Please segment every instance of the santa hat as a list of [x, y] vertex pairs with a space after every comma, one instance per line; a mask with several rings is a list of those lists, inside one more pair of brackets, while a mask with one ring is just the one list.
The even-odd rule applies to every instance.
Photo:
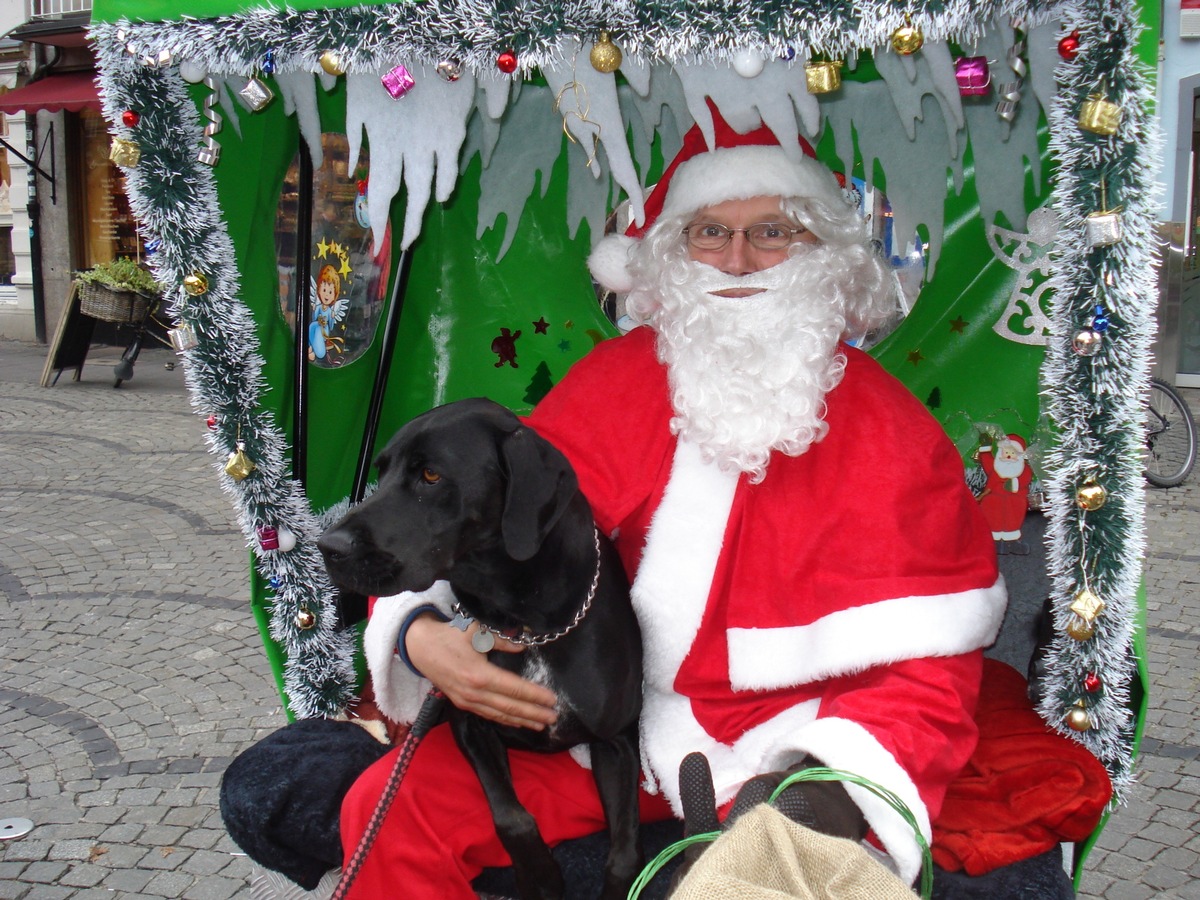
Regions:
[[624, 294], [634, 287], [629, 267], [629, 251], [640, 241], [660, 217], [686, 217], [700, 209], [727, 201], [764, 196], [791, 198], [813, 197], [834, 205], [842, 200], [841, 186], [834, 174], [816, 159], [814, 149], [802, 138], [798, 138], [802, 154], [786, 152], [773, 132], [765, 125], [742, 135], [726, 123], [710, 100], [714, 139], [711, 147], [699, 123], [686, 133], [681, 148], [645, 202], [644, 224], [632, 223], [624, 235], [614, 234], [601, 239], [587, 261], [594, 278], [605, 288]]

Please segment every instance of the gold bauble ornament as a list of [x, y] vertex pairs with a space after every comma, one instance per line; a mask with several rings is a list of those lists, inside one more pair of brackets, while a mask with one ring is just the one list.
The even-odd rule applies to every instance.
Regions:
[[924, 40], [923, 32], [920, 27], [913, 24], [910, 17], [906, 13], [904, 25], [896, 29], [891, 38], [892, 49], [900, 55], [912, 55], [922, 48]]
[[335, 51], [327, 50], [321, 54], [319, 61], [320, 67], [328, 74], [334, 76], [339, 76], [345, 73], [341, 56]]
[[256, 465], [245, 452], [243, 443], [239, 442], [236, 446], [236, 450], [229, 455], [223, 470], [233, 479], [240, 482], [250, 475], [256, 469]]
[[602, 73], [611, 73], [616, 71], [621, 65], [623, 58], [621, 50], [611, 41], [609, 32], [602, 30], [596, 43], [590, 51], [589, 58], [592, 65], [596, 70]]
[[1067, 635], [1076, 641], [1083, 642], [1089, 640], [1094, 636], [1094, 628], [1092, 624], [1080, 618], [1076, 617], [1069, 622], [1066, 628]]
[[1075, 706], [1067, 715], [1066, 720], [1069, 727], [1076, 731], [1081, 732], [1089, 730], [1092, 726], [1090, 715], [1086, 708], [1079, 706]]
[[208, 282], [207, 277], [202, 273], [196, 272], [185, 277], [183, 281], [183, 285], [187, 294], [191, 296], [200, 296], [208, 291]]
[[316, 624], [316, 617], [312, 611], [306, 608], [300, 608], [296, 614], [294, 620], [296, 627], [302, 630], [311, 630]]
[[1076, 496], [1077, 506], [1086, 511], [1095, 511], [1103, 507], [1107, 499], [1107, 490], [1095, 480], [1090, 480], [1078, 488]]
[[1083, 357], [1095, 357], [1100, 351], [1104, 343], [1103, 334], [1090, 327], [1085, 327], [1075, 334], [1072, 341], [1072, 347], [1075, 353]]
[[129, 168], [136, 166], [140, 160], [140, 148], [137, 142], [119, 137], [113, 137], [111, 146], [109, 159], [118, 166]]

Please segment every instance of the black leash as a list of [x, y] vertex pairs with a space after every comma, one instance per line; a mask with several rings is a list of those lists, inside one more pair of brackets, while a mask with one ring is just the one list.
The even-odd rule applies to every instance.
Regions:
[[426, 697], [406, 736], [381, 796], [372, 814], [371, 818], [350, 859], [344, 866], [337, 885], [329, 900], [344, 900], [373, 845], [390, 807], [406, 773], [417, 746], [429, 731], [439, 720], [445, 700], [444, 693], [434, 688]]

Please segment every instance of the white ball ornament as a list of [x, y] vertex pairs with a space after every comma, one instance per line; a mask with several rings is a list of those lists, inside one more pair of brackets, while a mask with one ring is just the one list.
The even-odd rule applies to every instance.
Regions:
[[749, 49], [737, 50], [731, 59], [731, 64], [734, 71], [745, 78], [753, 78], [761, 73], [765, 64], [764, 58], [758, 53]]
[[183, 60], [179, 66], [180, 76], [186, 81], [193, 84], [202, 82], [207, 77], [208, 73], [207, 67], [203, 63], [193, 60]]
[[278, 549], [282, 552], [288, 552], [296, 547], [297, 539], [296, 535], [286, 528], [279, 528], [277, 531]]

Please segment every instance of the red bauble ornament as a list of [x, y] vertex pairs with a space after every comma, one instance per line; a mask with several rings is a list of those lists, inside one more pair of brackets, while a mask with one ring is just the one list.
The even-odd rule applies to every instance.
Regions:
[[497, 61], [497, 67], [503, 72], [507, 74], [511, 74], [517, 69], [518, 63], [516, 54], [511, 51], [505, 51], [498, 56]]
[[207, 417], [206, 422], [207, 427], [211, 430], [216, 429], [218, 422], [217, 415], [211, 415]]
[[1078, 54], [1080, 41], [1079, 36], [1079, 32], [1076, 30], [1061, 39], [1058, 43], [1057, 47], [1060, 57], [1068, 61], [1074, 60]]
[[134, 110], [125, 110], [122, 114], [121, 118], [124, 125], [130, 128], [136, 127], [140, 121], [140, 114]]
[[1096, 673], [1088, 672], [1083, 679], [1083, 688], [1088, 693], [1096, 693], [1101, 689], [1102, 685], [1100, 677]]

